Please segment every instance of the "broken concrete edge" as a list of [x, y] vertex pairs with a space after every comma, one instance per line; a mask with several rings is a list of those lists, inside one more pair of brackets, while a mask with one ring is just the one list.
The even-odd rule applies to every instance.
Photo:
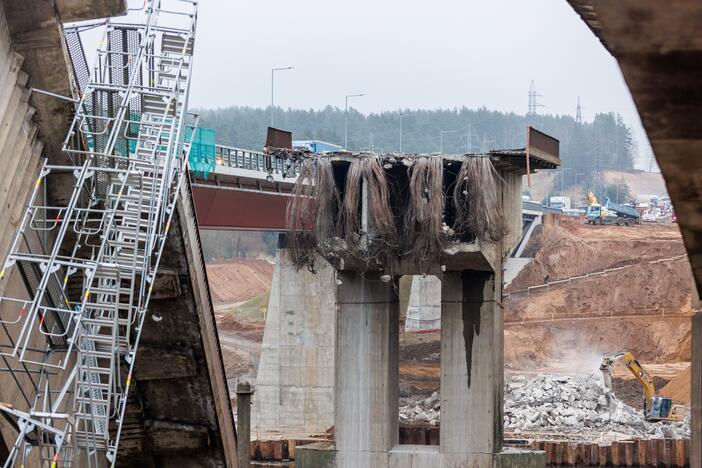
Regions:
[[225, 460], [228, 467], [237, 468], [236, 452], [237, 442], [236, 431], [228, 386], [226, 378], [220, 343], [214, 313], [197, 224], [197, 220], [192, 198], [192, 193], [189, 175], [186, 173], [184, 182], [181, 187], [180, 199], [177, 206], [187, 258], [187, 262], [193, 287], [193, 293], [197, 308], [200, 312], [199, 317], [203, 347], [205, 353], [216, 412]]
[[[541, 468], [546, 466], [545, 451], [527, 449], [505, 448], [501, 452], [494, 454], [475, 454], [480, 457], [492, 455], [492, 468]], [[296, 447], [296, 468], [333, 468], [336, 464], [336, 456], [337, 452], [333, 442], [319, 442]], [[438, 446], [429, 446], [397, 445], [388, 453], [401, 453], [405, 447], [411, 449], [407, 454], [410, 455], [418, 453], [416, 449], [418, 448], [427, 455], [436, 456], [438, 465], [438, 459], [442, 456]]]

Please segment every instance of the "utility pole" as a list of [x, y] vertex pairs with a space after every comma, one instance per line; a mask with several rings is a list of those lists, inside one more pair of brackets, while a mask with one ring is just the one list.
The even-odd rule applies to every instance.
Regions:
[[346, 95], [345, 98], [345, 122], [344, 129], [345, 127], [344, 148], [346, 150], [348, 150], [348, 102], [349, 98], [357, 97], [361, 97], [365, 95], [363, 94], [352, 94], [350, 95]]
[[287, 70], [293, 69], [295, 67], [283, 67], [281, 68], [275, 68], [271, 69], [271, 99], [270, 122], [270, 126], [273, 127], [274, 105], [274, 72], [278, 71]]

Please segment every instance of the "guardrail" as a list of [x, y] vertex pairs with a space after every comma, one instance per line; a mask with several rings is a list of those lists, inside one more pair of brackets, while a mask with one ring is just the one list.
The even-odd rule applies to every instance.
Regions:
[[607, 276], [608, 274], [620, 272], [642, 264], [655, 264], [669, 262], [687, 258], [686, 253], [678, 256], [634, 263], [620, 267], [606, 269], [566, 278], [537, 285], [531, 286], [525, 289], [507, 292], [502, 295], [503, 299], [509, 299], [514, 295], [525, 295], [529, 296], [532, 292], [550, 291], [551, 287], [567, 284], [571, 284], [572, 282], [602, 276]]
[[269, 155], [259, 151], [255, 151], [222, 145], [216, 145], [216, 165], [224, 167], [235, 168], [255, 171], [267, 174], [261, 178], [265, 178], [269, 175], [279, 175], [283, 177], [292, 179], [296, 178], [299, 172], [299, 163], [295, 163], [288, 161], [276, 156]]

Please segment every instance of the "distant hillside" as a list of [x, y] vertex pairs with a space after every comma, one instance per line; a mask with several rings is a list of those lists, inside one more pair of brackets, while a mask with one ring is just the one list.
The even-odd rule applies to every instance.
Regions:
[[[576, 174], [580, 183], [591, 186], [593, 172], [607, 170], [628, 171], [633, 169], [632, 140], [630, 130], [619, 115], [612, 113], [598, 113], [592, 122], [578, 123], [570, 116], [548, 115], [527, 116], [481, 109], [456, 108], [433, 110], [398, 110], [364, 115], [353, 109], [348, 110], [348, 149], [353, 150], [400, 151], [400, 120], [402, 120], [402, 150], [408, 152], [438, 152], [442, 146], [441, 135], [443, 131], [443, 152], [450, 153], [483, 152], [497, 148], [517, 148], [525, 146], [526, 125], [532, 125], [559, 139], [564, 171], [563, 187], [574, 185]], [[230, 107], [216, 110], [200, 110], [202, 126], [216, 129], [218, 143], [254, 149], [263, 147], [266, 129], [270, 122], [270, 108]], [[296, 139], [319, 139], [344, 145], [344, 109], [328, 107], [322, 110], [275, 109], [275, 127], [291, 130]]]
[[660, 173], [652, 173], [641, 171], [621, 172], [623, 171], [608, 171], [604, 173], [605, 182], [614, 184], [619, 183], [623, 180], [628, 187], [632, 196], [649, 195], [654, 195], [663, 196], [667, 195], [667, 191], [663, 177]]

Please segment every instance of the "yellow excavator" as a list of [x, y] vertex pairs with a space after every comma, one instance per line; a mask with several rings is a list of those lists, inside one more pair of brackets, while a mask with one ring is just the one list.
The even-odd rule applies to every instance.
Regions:
[[614, 364], [620, 361], [627, 367], [641, 385], [644, 393], [643, 398], [643, 413], [646, 420], [651, 421], [680, 421], [686, 416], [686, 409], [683, 405], [673, 404], [671, 398], [659, 396], [655, 396], [655, 389], [653, 380], [649, 373], [644, 369], [630, 352], [619, 352], [610, 356], [604, 357], [600, 369], [603, 374], [605, 387], [611, 390], [612, 386], [612, 376]]

